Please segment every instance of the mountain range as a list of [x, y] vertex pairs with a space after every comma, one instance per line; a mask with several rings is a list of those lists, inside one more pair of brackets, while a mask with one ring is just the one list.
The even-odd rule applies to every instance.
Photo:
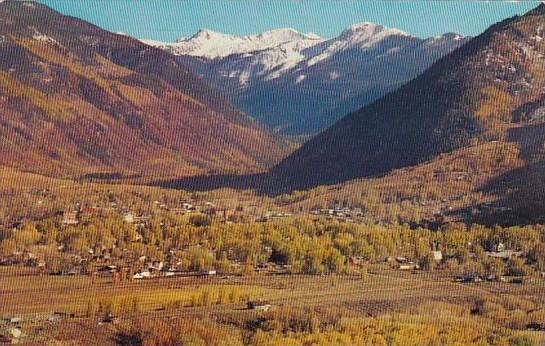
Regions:
[[114, 34], [81, 20], [63, 15], [43, 5], [32, 2], [7, 0], [0, 4], [0, 134], [2, 141], [0, 148], [0, 164], [55, 176], [74, 176], [100, 174], [151, 176], [182, 176], [198, 174], [262, 171], [276, 162], [293, 148], [291, 144], [267, 132], [251, 118], [234, 107], [227, 99], [165, 51], [151, 47], [125, 35]]
[[256, 35], [234, 36], [203, 29], [188, 39], [183, 38], [174, 43], [167, 43], [143, 40], [148, 44], [164, 49], [179, 57], [180, 61], [213, 86], [231, 98], [234, 104], [268, 126], [284, 134], [295, 135], [313, 134], [329, 126], [346, 114], [372, 102], [417, 76], [439, 58], [464, 44], [469, 39], [453, 33], [425, 39], [414, 37], [400, 30], [366, 22], [350, 26], [338, 36], [330, 39], [324, 39], [314, 34], [304, 34], [289, 28], [273, 30]]
[[[435, 160], [439, 155], [447, 155], [457, 149], [491, 145], [497, 148], [497, 164], [507, 161], [510, 156], [518, 157], [525, 162], [524, 167], [543, 167], [544, 160], [545, 82], [545, 4], [522, 16], [515, 16], [496, 24], [458, 49], [439, 60], [423, 73], [399, 89], [347, 116], [325, 131], [312, 139], [274, 168], [271, 173], [280, 186], [290, 189], [300, 189], [323, 184], [332, 184], [355, 178], [383, 176], [395, 170]], [[508, 189], [515, 191], [524, 185], [524, 173], [527, 169], [511, 166], [518, 174], [505, 173], [502, 179], [492, 179], [485, 189], [496, 190], [501, 186], [505, 197]], [[544, 188], [542, 183], [534, 186], [533, 191]], [[499, 149], [508, 146], [512, 152], [503, 152]], [[485, 160], [491, 155], [490, 151], [480, 159]]]
[[[337, 201], [342, 194], [357, 200], [372, 186], [390, 191], [389, 200], [409, 199], [413, 202], [430, 194], [437, 203], [427, 204], [432, 215], [438, 202], [442, 208], [472, 208], [482, 201], [498, 203], [498, 210], [516, 210], [511, 216], [512, 224], [545, 213], [545, 148], [545, 5], [495, 24], [472, 40], [451, 34], [424, 40], [370, 22], [353, 26], [332, 41], [286, 28], [243, 38], [203, 31], [174, 45], [154, 47], [126, 35], [115, 34], [33, 2], [8, 0], [0, 3], [0, 165], [59, 177], [104, 176], [149, 178], [165, 186], [188, 186], [176, 179], [186, 176], [192, 190], [217, 186], [255, 187], [275, 194], [308, 188], [306, 205], [313, 205], [313, 195]], [[347, 98], [359, 80], [364, 87], [401, 83], [399, 75], [411, 80], [368, 104], [365, 98], [353, 98], [362, 105], [296, 149], [293, 143], [275, 134], [231, 103], [232, 94], [225, 97], [211, 78], [230, 80], [232, 89], [254, 95], [263, 107], [276, 107], [266, 97], [281, 99], [296, 92], [324, 93], [319, 103], [296, 95], [292, 105], [309, 109], [307, 120], [321, 124], [311, 109], [324, 107], [334, 119], [337, 115], [326, 106], [329, 94]], [[245, 75], [233, 66], [233, 77], [226, 77], [221, 67], [229, 61], [249, 70]], [[327, 82], [324, 77], [336, 63], [343, 73]], [[192, 62], [200, 61], [210, 71], [199, 77]], [[414, 78], [407, 77], [428, 63], [430, 67]], [[276, 83], [268, 95], [258, 85]], [[291, 91], [290, 77], [300, 86]], [[293, 133], [301, 133], [306, 124]]]

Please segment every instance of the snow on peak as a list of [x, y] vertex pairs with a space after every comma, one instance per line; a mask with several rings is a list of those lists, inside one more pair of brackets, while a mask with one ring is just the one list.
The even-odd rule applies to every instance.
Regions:
[[322, 38], [318, 35], [312, 32], [308, 33], [304, 35], [309, 39], [317, 40], [321, 40]]
[[311, 66], [330, 57], [339, 52], [349, 49], [366, 49], [378, 44], [385, 39], [392, 36], [411, 37], [410, 35], [405, 32], [398, 29], [386, 27], [382, 25], [368, 22], [363, 22], [365, 23], [354, 24], [342, 32], [339, 36], [328, 41], [327, 47], [319, 54], [308, 61], [308, 66]]
[[453, 41], [461, 41], [466, 40], [469, 38], [456, 33], [449, 33], [451, 32], [429, 38], [424, 41], [428, 45], [446, 44]]
[[363, 42], [367, 41], [370, 43], [375, 43], [387, 37], [396, 35], [401, 36], [411, 36], [405, 32], [398, 29], [393, 28], [389, 28], [382, 25], [368, 22], [362, 22], [364, 23], [355, 24], [351, 26], [344, 31], [340, 34], [339, 39], [348, 40], [354, 42]]
[[[223, 40], [227, 39], [228, 40], [234, 38], [233, 36], [214, 31], [206, 28], [202, 28], [189, 39], [190, 40]], [[183, 39], [178, 39], [179, 44], [180, 43], [188, 40]]]
[[[218, 59], [218, 73], [222, 76], [236, 80], [243, 86], [247, 86], [255, 80], [272, 80], [285, 75], [288, 71], [304, 69], [348, 51], [365, 51], [380, 47], [384, 40], [393, 37], [399, 38], [394, 47], [386, 43], [382, 46], [387, 50], [375, 58], [379, 58], [396, 53], [407, 43], [412, 43], [416, 38], [400, 30], [369, 22], [351, 25], [337, 37], [325, 40], [313, 33], [304, 34], [292, 28], [280, 28], [253, 35], [239, 36], [226, 34], [203, 28], [189, 38], [182, 38], [173, 43], [166, 43], [147, 40], [142, 41], [147, 44], [164, 49], [176, 55], [185, 55], [208, 59]], [[447, 34], [438, 41], [432, 38], [423, 41], [431, 45], [447, 43], [464, 39], [460, 36], [451, 36]], [[335, 80], [342, 76], [336, 71], [332, 71], [328, 78]], [[300, 83], [307, 77], [301, 73], [295, 82]]]
[[226, 34], [203, 28], [188, 39], [181, 38], [174, 43], [159, 43], [148, 40], [144, 40], [145, 43], [154, 45], [160, 47], [168, 48], [171, 52], [177, 55], [187, 55], [203, 57], [211, 59], [229, 56], [235, 54], [241, 54], [260, 51], [280, 46], [287, 43], [307, 41], [311, 41], [317, 43], [322, 41], [316, 34], [303, 34], [291, 28], [285, 28], [272, 30], [254, 35], [238, 36]]
[[279, 29], [276, 29], [264, 32], [255, 36], [257, 38], [261, 40], [267, 40], [271, 39], [275, 42], [280, 42], [282, 43], [294, 41], [311, 39], [312, 40], [320, 40], [321, 38], [313, 33], [309, 34], [303, 34], [292, 28], [283, 28]]

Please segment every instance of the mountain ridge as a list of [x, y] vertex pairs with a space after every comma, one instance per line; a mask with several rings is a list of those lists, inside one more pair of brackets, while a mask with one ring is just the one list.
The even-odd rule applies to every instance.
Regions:
[[306, 34], [297, 33], [298, 38], [288, 41], [284, 39], [266, 40], [266, 44], [257, 48], [252, 44], [245, 47], [245, 41], [239, 37], [235, 43], [216, 44], [210, 52], [200, 50], [203, 43], [190, 38], [171, 46], [160, 43], [152, 44], [177, 55], [179, 60], [216, 88], [226, 93], [236, 105], [263, 123], [281, 133], [291, 135], [305, 135], [319, 132], [343, 116], [397, 88], [424, 71], [433, 61], [465, 43], [468, 39], [456, 34], [447, 34], [425, 39], [414, 37], [400, 30], [373, 23], [359, 23], [348, 28], [336, 37], [329, 39], [314, 39]]
[[231, 104], [228, 100], [166, 52], [146, 45], [128, 36], [113, 34], [82, 20], [62, 15], [44, 5], [34, 2], [7, 1], [0, 3], [0, 102], [2, 106], [0, 129], [3, 139], [0, 158], [0, 164], [48, 174], [71, 177], [100, 172], [119, 173], [123, 175], [182, 176], [212, 172], [248, 172], [261, 171], [287, 153], [291, 144], [266, 132], [259, 124]]
[[[482, 143], [493, 140], [504, 141], [509, 128], [531, 124], [528, 119], [513, 120], [513, 112], [541, 103], [543, 99], [542, 89], [545, 79], [543, 75], [545, 46], [541, 41], [544, 6], [540, 6], [523, 16], [514, 16], [492, 26], [483, 33], [434, 63], [428, 70], [400, 88], [371, 104], [348, 115], [324, 132], [311, 140], [273, 169], [272, 174], [284, 184], [298, 189], [321, 184], [332, 184], [359, 177], [381, 176], [395, 169], [415, 165], [430, 159], [442, 153], [447, 153], [473, 143]], [[301, 174], [303, 168], [312, 173], [305, 176]], [[539, 113], [538, 121], [544, 121], [543, 113]]]

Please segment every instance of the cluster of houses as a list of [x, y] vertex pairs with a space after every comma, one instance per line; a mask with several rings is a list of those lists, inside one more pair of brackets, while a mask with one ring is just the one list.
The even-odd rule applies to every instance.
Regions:
[[[62, 216], [62, 224], [67, 225], [77, 225], [80, 223], [83, 216], [95, 214], [98, 210], [103, 209], [118, 211], [125, 222], [130, 223], [139, 224], [144, 223], [151, 218], [151, 214], [141, 215], [137, 215], [132, 211], [121, 208], [115, 202], [111, 202], [108, 206], [83, 207], [80, 203], [68, 208], [61, 212]], [[154, 201], [153, 204], [155, 208], [172, 212], [177, 215], [183, 215], [197, 212], [209, 215], [215, 215], [217, 210], [216, 205], [210, 202], [206, 202], [202, 205], [197, 205], [187, 202], [182, 202], [176, 206], [172, 207], [158, 201]], [[232, 214], [232, 210], [222, 209], [224, 214]]]
[[356, 219], [364, 216], [363, 212], [361, 208], [335, 207], [337, 208], [323, 209], [314, 209], [310, 211], [310, 215], [320, 216], [324, 216], [332, 218], [345, 220], [348, 221], [352, 221]]
[[[125, 279], [132, 280], [141, 280], [162, 277], [185, 276], [210, 276], [217, 275], [216, 270], [212, 269], [203, 270], [199, 272], [194, 272], [182, 271], [176, 268], [181, 263], [174, 263], [159, 261], [151, 261], [145, 256], [141, 256], [138, 260], [138, 265], [131, 264], [130, 267], [126, 265], [104, 264], [100, 266], [94, 271], [94, 275], [102, 277], [112, 277], [114, 281], [121, 281]], [[133, 270], [134, 267], [138, 267], [138, 270]]]

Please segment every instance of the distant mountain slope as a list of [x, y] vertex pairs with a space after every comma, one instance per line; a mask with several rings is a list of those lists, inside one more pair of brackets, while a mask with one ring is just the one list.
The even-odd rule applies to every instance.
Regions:
[[337, 37], [327, 40], [320, 38], [313, 34], [303, 34], [291, 29], [279, 29], [256, 35], [238, 37], [203, 29], [189, 39], [181, 39], [177, 43], [167, 44], [158, 42], [144, 41], [180, 56], [180, 60], [207, 81], [230, 96], [237, 105], [259, 120], [281, 132], [289, 134], [305, 134], [317, 132], [332, 124], [342, 116], [371, 102], [402, 85], [422, 72], [436, 60], [464, 43], [467, 39], [453, 33], [427, 39], [419, 39], [399, 30], [371, 23], [361, 23], [350, 27]]
[[45, 6], [33, 2], [8, 0], [0, 4], [0, 164], [48, 174], [75, 175], [103, 172], [118, 173], [125, 175], [180, 176], [213, 172], [236, 173], [258, 171], [276, 162], [287, 152], [289, 145], [266, 133], [249, 117], [239, 111], [217, 92], [188, 70], [169, 54], [126, 36], [113, 34], [81, 20], [61, 15]]
[[[303, 188], [316, 185], [335, 183], [354, 178], [386, 174], [394, 169], [417, 164], [458, 148], [492, 140], [509, 141], [509, 129], [532, 126], [545, 120], [544, 102], [545, 78], [545, 43], [543, 39], [545, 24], [545, 5], [541, 5], [523, 16], [511, 18], [492, 26], [488, 30], [437, 62], [424, 73], [407, 84], [370, 105], [345, 117], [329, 129], [312, 139], [271, 171], [278, 185], [288, 188]], [[532, 150], [539, 157], [525, 156], [526, 161], [539, 159], [540, 153]]]

